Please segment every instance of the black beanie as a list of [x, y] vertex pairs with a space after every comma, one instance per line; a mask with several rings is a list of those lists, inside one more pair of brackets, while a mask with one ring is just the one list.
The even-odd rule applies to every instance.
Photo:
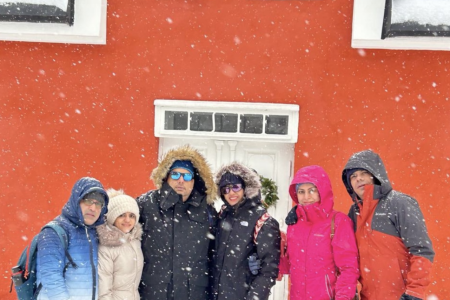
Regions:
[[219, 189], [227, 185], [240, 184], [241, 184], [243, 189], [245, 188], [245, 183], [241, 177], [237, 175], [227, 172], [224, 174], [223, 174], [220, 180], [219, 185]]

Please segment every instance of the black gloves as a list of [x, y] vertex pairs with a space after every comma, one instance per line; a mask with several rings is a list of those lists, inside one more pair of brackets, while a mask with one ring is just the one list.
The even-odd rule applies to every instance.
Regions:
[[399, 300], [423, 300], [421, 299], [410, 295], [404, 294], [403, 294]]

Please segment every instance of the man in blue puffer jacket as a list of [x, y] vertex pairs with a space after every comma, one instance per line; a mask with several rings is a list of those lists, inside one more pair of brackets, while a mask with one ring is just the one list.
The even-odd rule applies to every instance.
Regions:
[[96, 226], [103, 224], [109, 199], [101, 183], [94, 178], [84, 177], [77, 181], [72, 190], [72, 194], [62, 210], [62, 214], [54, 219], [67, 233], [69, 242], [68, 251], [77, 267], [73, 267], [68, 263], [65, 253], [64, 247], [55, 231], [49, 227], [42, 230], [38, 239], [37, 272], [37, 284], [42, 283], [42, 288], [38, 295], [38, 300], [93, 300], [97, 299], [98, 274], [97, 270], [98, 260], [98, 242], [96, 230]]

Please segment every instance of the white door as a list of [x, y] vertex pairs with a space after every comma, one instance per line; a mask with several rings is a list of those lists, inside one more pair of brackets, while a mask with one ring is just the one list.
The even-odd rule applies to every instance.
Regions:
[[[172, 148], [188, 144], [197, 149], [205, 156], [212, 168], [213, 172], [217, 171], [220, 166], [236, 160], [256, 170], [261, 175], [275, 181], [278, 187], [278, 193], [279, 199], [275, 207], [269, 207], [269, 213], [276, 218], [280, 224], [281, 230], [286, 231], [285, 218], [292, 205], [288, 192], [289, 185], [292, 178], [294, 153], [294, 144], [286, 143], [254, 142], [256, 141], [249, 142], [226, 140], [188, 138], [184, 139], [178, 138], [160, 138], [159, 155], [161, 155]], [[283, 279], [273, 288], [269, 300], [286, 300], [288, 293], [287, 280]], [[220, 203], [216, 207], [220, 207]]]

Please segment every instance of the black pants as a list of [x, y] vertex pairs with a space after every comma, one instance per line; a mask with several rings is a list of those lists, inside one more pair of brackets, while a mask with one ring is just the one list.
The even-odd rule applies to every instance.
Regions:
[[189, 282], [178, 282], [175, 287], [172, 279], [168, 284], [161, 284], [148, 286], [141, 284], [139, 291], [141, 300], [208, 300], [209, 298], [208, 287], [196, 286], [189, 286]]

